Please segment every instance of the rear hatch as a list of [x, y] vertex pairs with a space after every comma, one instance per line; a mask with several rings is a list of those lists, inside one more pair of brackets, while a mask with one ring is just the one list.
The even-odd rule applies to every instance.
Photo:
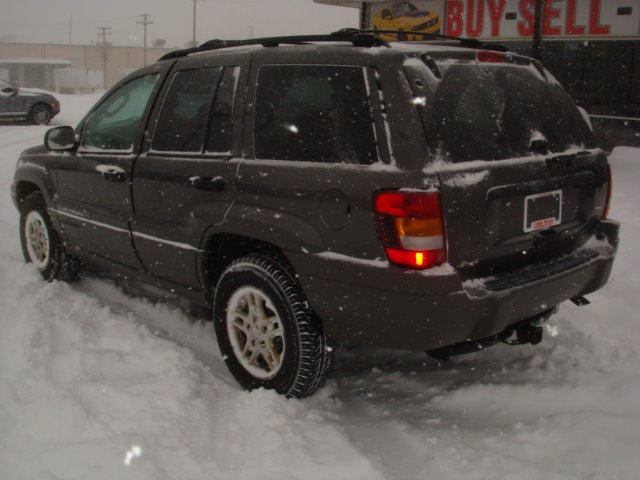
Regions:
[[[444, 52], [420, 57], [420, 66], [414, 57], [407, 65], [407, 72], [414, 87], [431, 155], [423, 173], [438, 176], [446, 231], [448, 261], [457, 268], [485, 275], [511, 269], [515, 266], [549, 259], [574, 249], [585, 242], [602, 216], [606, 201], [607, 161], [602, 151], [594, 148], [591, 131], [583, 116], [567, 93], [543, 67], [526, 58], [511, 54], [469, 51], [460, 53], [454, 58]], [[414, 77], [421, 74], [425, 76], [418, 83]]]

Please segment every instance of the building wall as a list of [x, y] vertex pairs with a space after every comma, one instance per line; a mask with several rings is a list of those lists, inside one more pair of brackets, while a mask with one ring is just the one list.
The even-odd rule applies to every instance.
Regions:
[[[6, 43], [0, 42], [0, 59], [19, 58], [37, 58], [41, 59], [52, 58], [70, 60], [72, 68], [94, 69], [103, 70], [103, 50], [101, 46], [93, 45], [32, 44], [28, 43]], [[107, 89], [120, 79], [124, 71], [136, 69], [144, 66], [144, 48], [140, 47], [108, 46], [106, 70]], [[147, 47], [147, 64], [154, 62], [166, 53], [172, 50], [167, 48], [157, 48]]]

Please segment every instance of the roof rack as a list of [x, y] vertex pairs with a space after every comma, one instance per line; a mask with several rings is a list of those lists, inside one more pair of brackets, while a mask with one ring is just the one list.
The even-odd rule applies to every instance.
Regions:
[[511, 50], [503, 45], [496, 43], [490, 43], [482, 42], [476, 39], [456, 37], [442, 34], [419, 32], [400, 30], [380, 30], [376, 29], [372, 30], [344, 29], [335, 33], [341, 33], [346, 34], [350, 33], [355, 34], [369, 34], [377, 36], [383, 34], [393, 34], [402, 36], [411, 35], [419, 35], [423, 37], [424, 41], [435, 40], [454, 41], [459, 43], [461, 47], [466, 48], [483, 49], [504, 52], [508, 52]]
[[308, 35], [292, 36], [270, 37], [241, 40], [224, 40], [216, 39], [208, 41], [199, 46], [170, 52], [161, 57], [159, 61], [183, 57], [193, 53], [217, 50], [227, 48], [260, 45], [264, 47], [276, 47], [282, 44], [295, 45], [300, 45], [323, 42], [346, 42], [351, 43], [355, 46], [368, 47], [389, 46], [387, 42], [368, 32], [355, 29], [344, 29], [329, 35]]
[[390, 46], [387, 42], [379, 38], [380, 34], [411, 35], [420, 35], [427, 41], [434, 40], [458, 42], [461, 47], [506, 52], [510, 51], [507, 47], [496, 43], [486, 43], [475, 39], [455, 37], [441, 34], [418, 32], [409, 32], [402, 30], [364, 30], [353, 28], [345, 28], [327, 35], [308, 35], [269, 37], [240, 40], [226, 40], [214, 39], [206, 42], [199, 46], [170, 52], [161, 57], [159, 61], [183, 57], [194, 53], [217, 50], [227, 48], [260, 45], [264, 47], [276, 47], [282, 44], [297, 45], [325, 42], [346, 42], [351, 43], [355, 46], [366, 47]]

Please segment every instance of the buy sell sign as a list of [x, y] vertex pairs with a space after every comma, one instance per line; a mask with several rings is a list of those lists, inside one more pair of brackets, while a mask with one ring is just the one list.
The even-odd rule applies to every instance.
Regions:
[[[402, 30], [407, 32], [403, 39], [418, 40], [410, 33], [422, 31], [429, 33], [440, 32], [451, 36], [490, 39], [512, 40], [527, 39], [533, 36], [534, 24], [535, 0], [414, 0], [407, 2], [374, 1], [370, 3], [368, 22], [370, 28]], [[640, 0], [542, 0], [542, 34], [543, 38], [572, 39], [593, 39], [640, 38]], [[321, 3], [330, 3], [325, 0]]]

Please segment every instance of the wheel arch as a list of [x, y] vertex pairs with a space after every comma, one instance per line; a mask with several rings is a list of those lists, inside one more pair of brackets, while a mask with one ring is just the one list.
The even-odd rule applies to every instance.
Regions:
[[200, 282], [204, 287], [204, 291], [209, 293], [206, 298], [210, 301], [218, 279], [226, 267], [238, 258], [251, 254], [267, 254], [278, 258], [292, 268], [283, 250], [274, 244], [262, 239], [259, 239], [233, 233], [215, 231], [211, 229], [204, 235], [201, 245], [201, 252], [198, 264], [198, 274], [200, 278]]
[[14, 195], [16, 206], [20, 205], [28, 195], [37, 190], [41, 191], [47, 207], [50, 206], [55, 195], [55, 187], [54, 180], [51, 176], [51, 172], [45, 167], [39, 164], [22, 161], [18, 164], [12, 187], [12, 195]]
[[50, 104], [43, 100], [38, 100], [32, 104], [31, 105], [29, 109], [29, 111], [31, 111], [35, 108], [39, 106], [44, 106], [50, 109], [51, 111], [52, 109]]
[[[55, 194], [55, 190], [50, 177], [42, 177], [33, 172], [22, 170], [18, 176], [14, 179], [14, 183], [12, 187], [12, 194], [15, 206], [20, 210], [21, 206], [26, 198], [34, 192], [38, 192], [42, 195], [46, 208], [49, 209], [52, 205], [52, 200]], [[61, 234], [62, 228], [57, 215], [50, 211], [48, 212], [55, 229]]]
[[19, 208], [28, 196], [35, 192], [40, 192], [44, 196], [43, 190], [40, 185], [30, 180], [21, 180], [16, 183], [15, 188], [15, 202], [17, 207]]

